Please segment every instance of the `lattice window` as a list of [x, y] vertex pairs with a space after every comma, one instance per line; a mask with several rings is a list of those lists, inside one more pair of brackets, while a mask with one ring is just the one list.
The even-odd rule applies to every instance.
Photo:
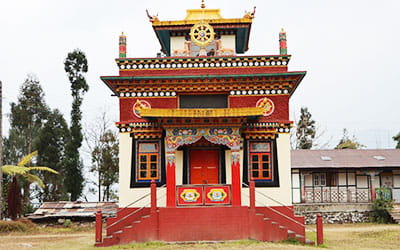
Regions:
[[273, 176], [272, 162], [271, 155], [271, 142], [250, 142], [249, 153], [249, 162], [250, 180], [272, 180]]

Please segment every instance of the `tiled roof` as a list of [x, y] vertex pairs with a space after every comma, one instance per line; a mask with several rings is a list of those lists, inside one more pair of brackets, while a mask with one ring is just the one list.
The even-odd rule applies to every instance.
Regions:
[[291, 150], [291, 159], [292, 169], [307, 168], [374, 168], [395, 167], [400, 168], [400, 149], [344, 149], [340, 150]]
[[61, 201], [57, 202], [45, 202], [32, 214], [27, 217], [33, 219], [58, 218], [84, 217], [95, 217], [95, 213], [99, 210], [101, 210], [104, 216], [111, 216], [115, 215], [117, 208], [117, 203], [113, 202], [78, 202]]

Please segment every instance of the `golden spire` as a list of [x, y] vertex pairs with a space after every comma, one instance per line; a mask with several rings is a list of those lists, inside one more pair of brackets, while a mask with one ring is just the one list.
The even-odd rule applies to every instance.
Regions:
[[206, 7], [204, 1], [205, 0], [202, 0], [201, 7], [203, 9]]

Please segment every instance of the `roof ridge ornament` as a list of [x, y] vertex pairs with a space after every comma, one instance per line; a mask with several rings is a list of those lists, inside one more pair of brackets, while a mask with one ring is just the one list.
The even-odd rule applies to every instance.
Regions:
[[202, 0], [201, 7], [203, 9], [206, 7], [204, 1], [205, 0]]

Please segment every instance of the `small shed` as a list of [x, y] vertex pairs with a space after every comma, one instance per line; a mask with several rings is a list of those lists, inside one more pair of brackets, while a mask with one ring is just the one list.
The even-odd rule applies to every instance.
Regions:
[[57, 202], [45, 202], [32, 214], [27, 217], [36, 222], [42, 222], [55, 221], [59, 219], [69, 219], [72, 221], [95, 221], [95, 213], [101, 209], [103, 216], [107, 217], [114, 216], [117, 210], [117, 203], [113, 202], [83, 202], [59, 201]]

